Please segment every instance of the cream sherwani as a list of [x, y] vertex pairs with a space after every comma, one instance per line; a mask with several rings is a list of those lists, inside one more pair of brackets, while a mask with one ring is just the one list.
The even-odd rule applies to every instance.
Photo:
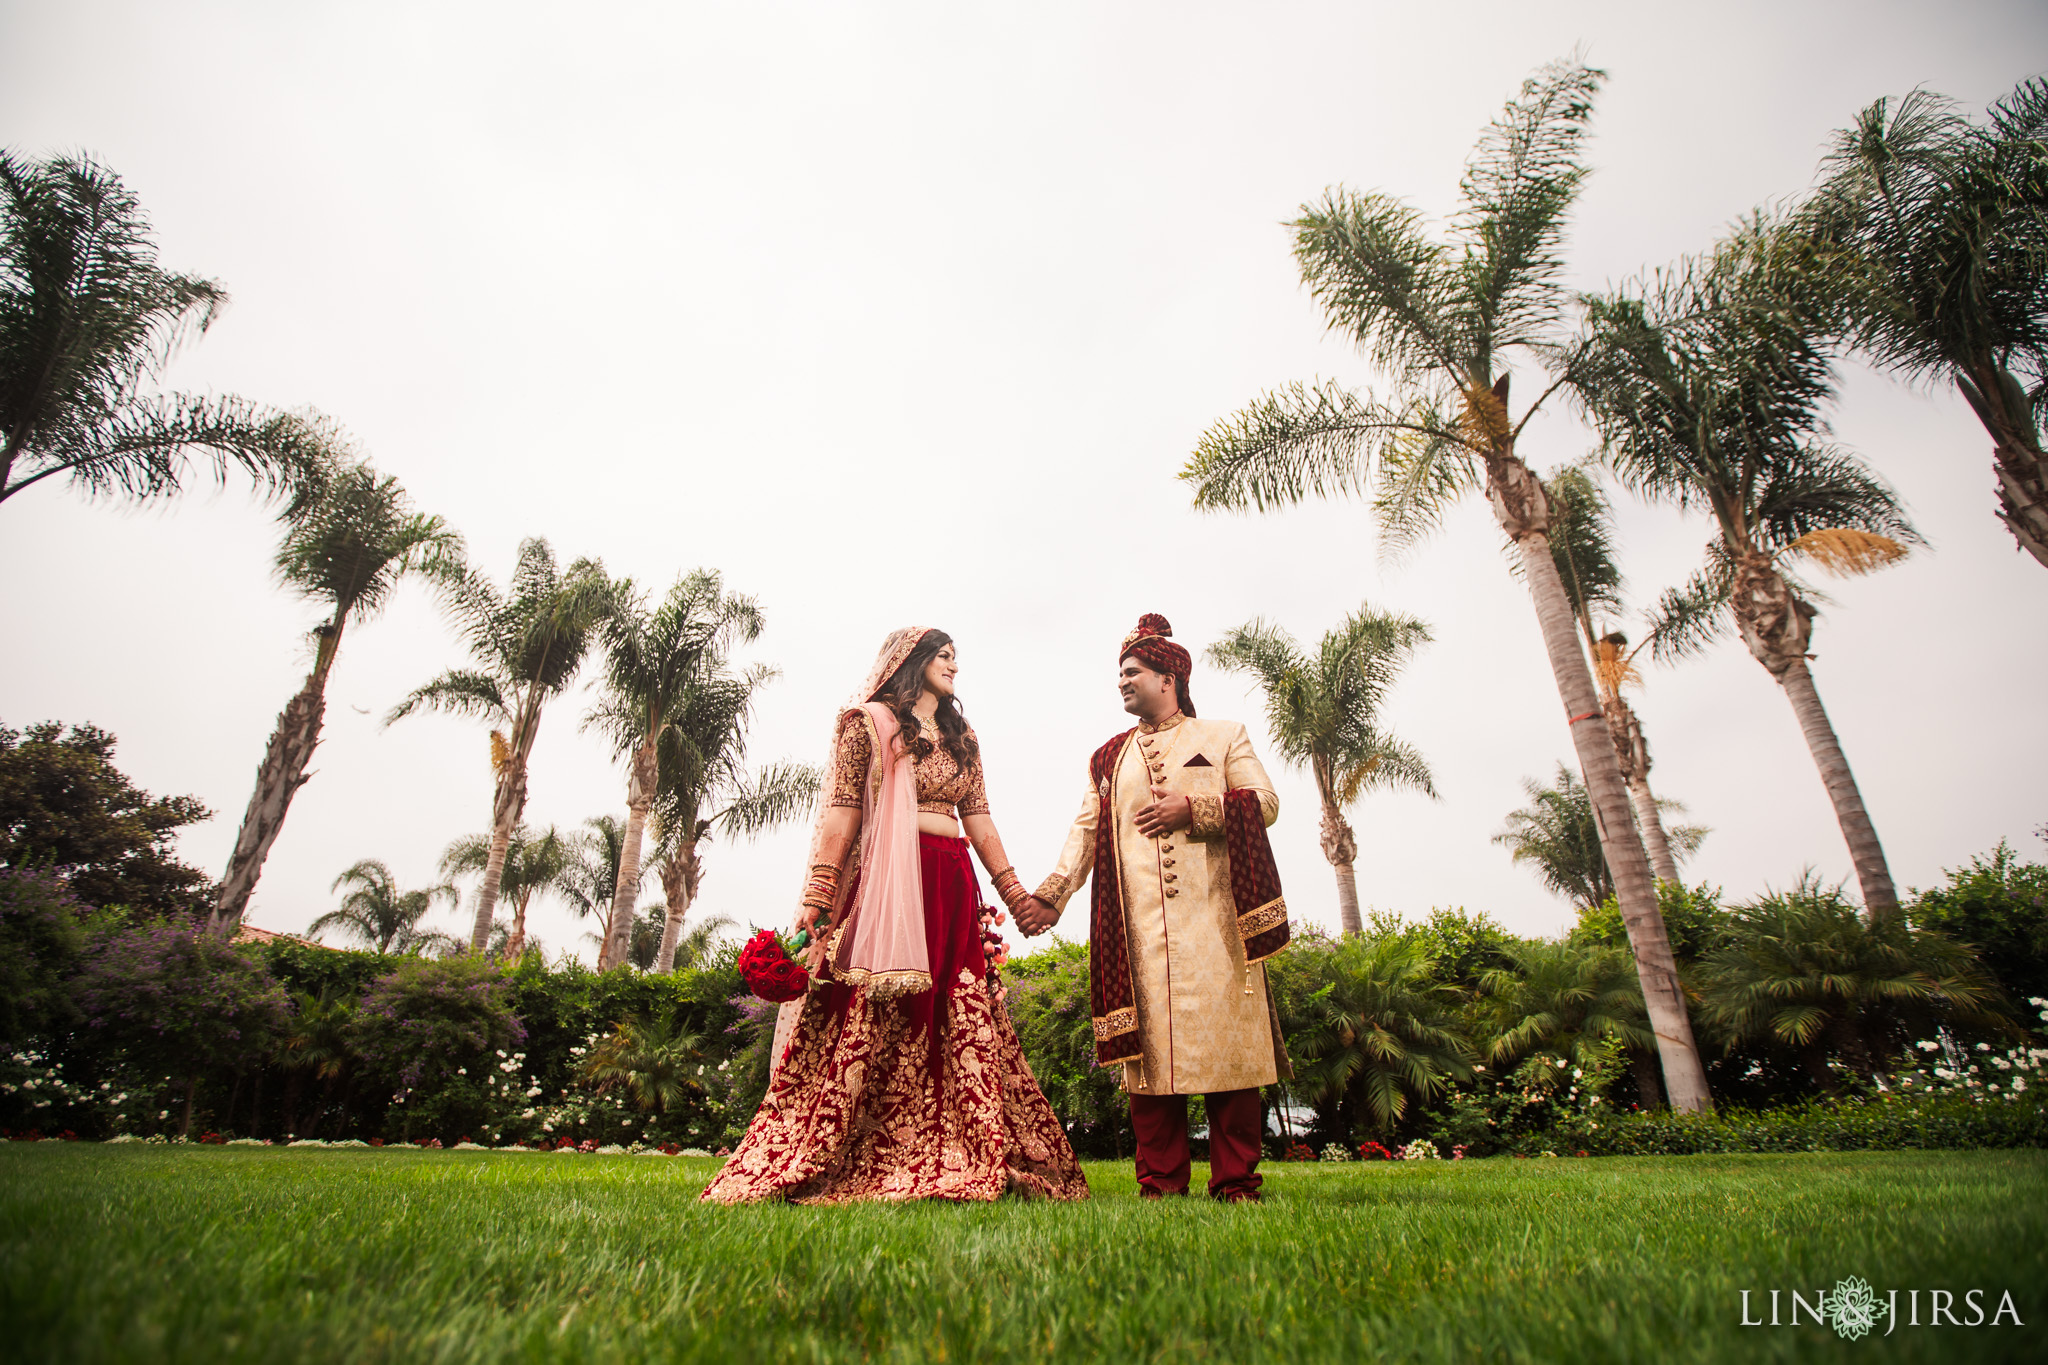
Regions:
[[[1256, 791], [1266, 825], [1277, 819], [1278, 799], [1241, 723], [1176, 717], [1155, 728], [1144, 725], [1125, 747], [1113, 778], [1112, 808], [1142, 1056], [1125, 1064], [1125, 1088], [1135, 1094], [1211, 1093], [1265, 1086], [1278, 1077], [1278, 1034], [1261, 965], [1247, 969], [1223, 835], [1223, 793], [1241, 788]], [[1101, 793], [1088, 789], [1054, 872], [1036, 894], [1061, 910], [1097, 869], [1093, 867]], [[1152, 802], [1154, 785], [1190, 797], [1195, 825], [1155, 839], [1139, 833], [1133, 819]]]

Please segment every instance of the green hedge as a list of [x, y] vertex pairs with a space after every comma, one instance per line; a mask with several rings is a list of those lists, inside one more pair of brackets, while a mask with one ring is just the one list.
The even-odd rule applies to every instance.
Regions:
[[1869, 1099], [1817, 1099], [1769, 1111], [1729, 1110], [1706, 1116], [1681, 1115], [1666, 1111], [1566, 1117], [1548, 1131], [1519, 1135], [1506, 1146], [1516, 1155], [1535, 1156], [1548, 1149], [1562, 1155], [1667, 1155], [1825, 1151], [2013, 1148], [2048, 1147], [2048, 1105], [2028, 1099], [1976, 1101], [1961, 1095], [1904, 1098], [1890, 1095]]

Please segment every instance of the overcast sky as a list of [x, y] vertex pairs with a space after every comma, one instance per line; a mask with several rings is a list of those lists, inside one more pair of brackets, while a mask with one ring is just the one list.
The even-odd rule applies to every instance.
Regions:
[[[1048, 871], [1079, 798], [1088, 751], [1126, 724], [1112, 684], [1117, 643], [1142, 611], [1164, 612], [1197, 655], [1224, 630], [1262, 615], [1310, 641], [1362, 602], [1421, 616], [1435, 630], [1384, 715], [1432, 763], [1443, 800], [1376, 793], [1356, 807], [1361, 899], [1410, 916], [1460, 904], [1524, 933], [1558, 933], [1572, 914], [1489, 839], [1571, 747], [1530, 607], [1476, 498], [1416, 555], [1387, 566], [1360, 505], [1317, 505], [1266, 517], [1197, 517], [1174, 475], [1205, 428], [1273, 385], [1316, 376], [1379, 382], [1299, 287], [1282, 222], [1329, 184], [1385, 190], [1442, 215], [1475, 137], [1527, 73], [1577, 48], [1609, 72], [1569, 250], [1572, 283], [1594, 289], [1708, 246], [1734, 217], [1808, 185], [1831, 133], [1869, 101], [1925, 84], [1976, 108], [2048, 65], [2048, 10], [2032, 3], [1392, 4], [213, 4], [0, 4], [0, 141], [25, 154], [88, 150], [124, 177], [153, 217], [165, 266], [224, 282], [235, 303], [171, 382], [329, 413], [501, 582], [528, 535], [655, 589], [702, 565], [760, 599], [769, 628], [751, 656], [782, 667], [754, 729], [755, 758], [821, 758], [833, 713], [893, 626], [940, 624], [960, 640], [962, 698], [983, 740], [996, 819], [1028, 885]], [[1839, 586], [1815, 632], [1816, 675], [1901, 886], [1925, 886], [2002, 838], [2043, 855], [2047, 577], [1995, 523], [1987, 439], [1960, 400], [1850, 369], [1834, 427], [1900, 488], [1931, 548], [1885, 574]], [[182, 856], [220, 874], [273, 719], [304, 676], [311, 611], [270, 579], [276, 526], [243, 486], [136, 513], [47, 484], [0, 507], [0, 722], [91, 721], [119, 735], [118, 763], [152, 792], [197, 794], [217, 815], [182, 836]], [[488, 825], [492, 783], [483, 728], [454, 718], [380, 719], [408, 689], [465, 659], [425, 593], [414, 587], [346, 642], [333, 676], [326, 739], [257, 889], [250, 922], [291, 932], [334, 905], [328, 883], [364, 856], [423, 886], [449, 840]], [[1734, 641], [1697, 663], [1650, 671], [1637, 703], [1655, 754], [1654, 786], [1714, 830], [1687, 872], [1739, 898], [1850, 863], [1784, 694]], [[579, 724], [591, 701], [579, 689], [547, 713], [534, 759], [528, 820], [567, 827], [623, 807], [624, 772]], [[701, 909], [753, 924], [786, 923], [801, 889], [802, 831], [710, 850]], [[1297, 919], [1335, 923], [1311, 783], [1267, 755], [1283, 795], [1274, 844]], [[1707, 528], [1621, 497], [1619, 531], [1637, 601], [1683, 579]], [[1532, 425], [1523, 449], [1538, 469], [1583, 456], [1591, 438], [1564, 408]], [[1264, 729], [1244, 682], [1196, 668], [1198, 708]], [[532, 927], [551, 949], [592, 952], [568, 913], [537, 904]]]

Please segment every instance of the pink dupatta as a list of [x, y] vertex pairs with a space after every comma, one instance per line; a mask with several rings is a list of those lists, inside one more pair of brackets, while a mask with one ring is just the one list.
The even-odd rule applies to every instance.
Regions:
[[[925, 936], [914, 770], [895, 715], [873, 697], [904, 662], [930, 628], [915, 626], [891, 632], [850, 706], [836, 713], [827, 772], [836, 758], [840, 721], [851, 708], [861, 710], [873, 736], [871, 767], [863, 787], [863, 818], [860, 839], [842, 872], [825, 954], [824, 977], [859, 987], [872, 999], [887, 999], [932, 988]], [[786, 1001], [778, 1015], [771, 1056], [777, 1069], [805, 1000]], [[830, 797], [829, 786], [820, 796], [806, 868], [818, 861]]]

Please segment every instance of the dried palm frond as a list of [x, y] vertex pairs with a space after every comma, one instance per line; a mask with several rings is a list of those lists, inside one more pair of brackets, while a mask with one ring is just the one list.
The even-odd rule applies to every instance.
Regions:
[[500, 730], [494, 728], [490, 733], [490, 754], [492, 767], [495, 775], [502, 778], [510, 766], [512, 759], [511, 747], [505, 734]]
[[1789, 544], [1782, 553], [1806, 555], [1826, 571], [1838, 577], [1858, 576], [1870, 573], [1902, 560], [1909, 552], [1905, 545], [1891, 537], [1844, 527], [1811, 530]]
[[1596, 642], [1594, 664], [1597, 677], [1605, 690], [1617, 693], [1627, 686], [1642, 687], [1642, 676], [1633, 664], [1633, 652], [1624, 652], [1624, 642], [1618, 643], [1615, 637], [1608, 637]]

